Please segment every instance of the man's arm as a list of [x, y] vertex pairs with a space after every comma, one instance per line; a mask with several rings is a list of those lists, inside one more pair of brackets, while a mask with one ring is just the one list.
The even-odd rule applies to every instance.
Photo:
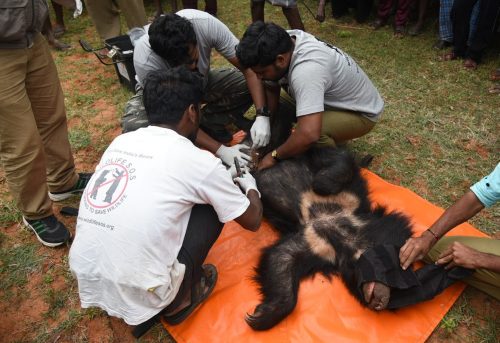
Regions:
[[500, 273], [500, 256], [478, 251], [472, 248], [455, 241], [440, 255], [436, 263], [441, 265], [445, 265], [445, 269], [449, 269], [456, 266], [460, 266], [471, 269], [483, 268], [495, 272]]
[[[266, 106], [266, 96], [263, 83], [250, 68], [243, 68], [236, 57], [233, 57], [228, 60], [243, 73], [256, 110], [263, 110]], [[265, 146], [269, 143], [271, 134], [270, 123], [270, 117], [265, 115], [263, 116], [257, 116], [251, 128], [250, 132], [254, 147], [261, 147]]]
[[250, 231], [257, 231], [260, 227], [262, 215], [262, 204], [258, 192], [252, 189], [253, 190], [249, 190], [247, 196], [250, 201], [250, 205], [244, 213], [235, 219], [235, 221], [246, 229]]
[[248, 146], [241, 144], [237, 144], [233, 146], [229, 147], [226, 146], [217, 141], [212, 138], [202, 130], [198, 129], [196, 138], [195, 143], [198, 147], [205, 149], [213, 153], [223, 161], [225, 165], [230, 166], [234, 164], [234, 158], [237, 158], [241, 165], [242, 166], [246, 166], [251, 159], [250, 155], [242, 151], [243, 150], [248, 149]]
[[[287, 159], [302, 153], [309, 149], [313, 144], [319, 140], [321, 134], [322, 112], [320, 113], [316, 113], [300, 116], [297, 121], [297, 125], [295, 130], [283, 144], [276, 149], [278, 159]], [[276, 163], [276, 162], [269, 152], [262, 160], [259, 164], [259, 169], [265, 169], [270, 167]]]
[[264, 87], [261, 80], [257, 78], [256, 74], [249, 68], [243, 68], [240, 63], [237, 57], [234, 57], [227, 60], [242, 72], [246, 80], [249, 91], [256, 109], [266, 106], [266, 98], [265, 94]]
[[403, 246], [400, 250], [399, 256], [401, 265], [404, 270], [415, 261], [422, 259], [429, 251], [436, 242], [449, 231], [456, 226], [466, 221], [482, 210], [484, 206], [470, 189], [467, 193], [462, 196], [459, 200], [446, 210], [434, 224], [419, 237], [410, 238]]
[[234, 182], [237, 183], [250, 201], [250, 204], [244, 213], [234, 220], [246, 229], [252, 231], [257, 231], [260, 226], [262, 215], [262, 204], [260, 198], [260, 193], [258, 192], [255, 178], [249, 173], [245, 170], [240, 176], [234, 178]]
[[222, 144], [219, 142], [215, 140], [207, 134], [201, 129], [198, 129], [197, 135], [196, 137], [195, 144], [199, 147], [207, 150], [215, 154]]

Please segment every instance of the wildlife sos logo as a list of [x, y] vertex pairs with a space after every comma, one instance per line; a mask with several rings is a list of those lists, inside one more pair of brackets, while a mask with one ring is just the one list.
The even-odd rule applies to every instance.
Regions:
[[122, 158], [116, 158], [104, 161], [102, 165], [98, 167], [85, 191], [84, 198], [85, 207], [92, 213], [99, 214], [109, 213], [123, 203], [127, 197], [126, 191], [130, 181], [135, 179], [135, 169], [130, 162]]

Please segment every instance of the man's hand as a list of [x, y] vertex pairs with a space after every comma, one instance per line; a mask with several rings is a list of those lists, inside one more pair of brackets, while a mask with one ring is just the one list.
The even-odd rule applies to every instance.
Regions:
[[259, 148], [266, 146], [269, 142], [271, 135], [270, 122], [270, 118], [265, 116], [257, 116], [254, 123], [251, 128], [250, 132], [253, 143], [253, 147]]
[[271, 153], [269, 153], [264, 156], [264, 158], [259, 162], [258, 169], [259, 170], [261, 170], [269, 168], [276, 164], [276, 160], [272, 157]]
[[484, 257], [482, 253], [474, 249], [462, 244], [458, 242], [454, 242], [441, 254], [435, 264], [441, 265], [445, 265], [445, 269], [449, 269], [457, 266], [461, 266], [465, 268], [472, 269], [476, 269], [481, 267], [480, 261]]
[[245, 194], [247, 195], [249, 190], [254, 190], [258, 193], [260, 198], [260, 192], [258, 191], [255, 178], [249, 173], [245, 170], [245, 172], [243, 172], [241, 176], [234, 178], [233, 181], [238, 184]]
[[251, 159], [249, 155], [241, 151], [243, 149], [251, 149], [246, 145], [242, 144], [238, 144], [231, 147], [228, 147], [224, 145], [221, 145], [215, 154], [228, 166], [234, 165], [234, 158], [236, 157], [239, 162], [241, 167], [245, 167]]
[[405, 270], [414, 262], [423, 259], [432, 247], [436, 241], [435, 237], [425, 230], [420, 237], [413, 237], [407, 240], [405, 244], [401, 247], [399, 255], [400, 263], [403, 270]]

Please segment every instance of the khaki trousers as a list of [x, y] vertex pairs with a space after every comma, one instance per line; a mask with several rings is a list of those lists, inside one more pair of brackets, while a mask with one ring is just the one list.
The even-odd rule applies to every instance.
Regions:
[[[320, 138], [316, 143], [317, 146], [333, 146], [345, 144], [349, 140], [363, 136], [372, 130], [376, 123], [356, 112], [331, 108], [325, 105], [325, 109], [322, 115], [322, 125]], [[272, 146], [276, 147], [282, 144], [289, 136], [291, 127], [296, 120], [296, 104], [294, 99], [286, 92], [282, 89], [280, 95], [280, 103], [278, 113], [274, 116], [272, 126]]]
[[24, 216], [28, 219], [39, 219], [52, 214], [52, 204], [48, 196], [48, 191], [57, 192], [72, 188], [79, 178], [75, 172], [74, 163], [68, 137], [64, 99], [56, 68], [46, 41], [41, 34], [36, 34], [32, 48], [16, 49], [0, 49], [0, 159], [5, 172], [8, 186]]
[[[426, 262], [435, 262], [443, 251], [447, 249], [455, 240], [478, 251], [495, 255], [500, 255], [500, 240], [492, 239], [491, 238], [463, 236], [451, 236], [449, 237], [444, 237], [437, 242], [429, 252], [426, 258]], [[486, 293], [499, 300], [500, 300], [500, 274], [484, 269], [478, 269], [473, 275], [463, 280], [466, 283]]]
[[147, 24], [147, 20], [143, 0], [86, 0], [85, 2], [86, 6], [98, 33], [102, 40], [112, 38], [120, 35], [121, 31], [120, 16], [120, 11], [123, 13], [129, 29], [136, 27], [141, 27]]

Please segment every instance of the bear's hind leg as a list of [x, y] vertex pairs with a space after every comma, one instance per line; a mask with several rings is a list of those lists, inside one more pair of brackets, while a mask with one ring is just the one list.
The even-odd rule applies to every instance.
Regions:
[[260, 286], [260, 290], [263, 297], [262, 301], [255, 309], [253, 314], [247, 314], [245, 321], [255, 330], [267, 330], [277, 324], [293, 311], [297, 302], [297, 295], [300, 279], [305, 276], [311, 273], [314, 268], [311, 266], [312, 258], [307, 256], [307, 247], [304, 242], [303, 234], [297, 233], [283, 238], [273, 246], [266, 248], [256, 269], [257, 274], [255, 279]]

